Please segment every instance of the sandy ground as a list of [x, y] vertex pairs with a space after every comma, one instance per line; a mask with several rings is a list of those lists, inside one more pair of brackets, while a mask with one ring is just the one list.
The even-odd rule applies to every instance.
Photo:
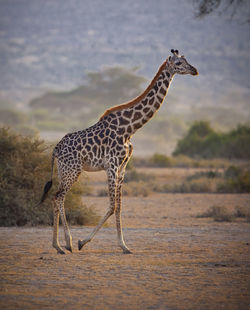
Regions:
[[[114, 218], [109, 219], [109, 226], [104, 228], [96, 235], [95, 239], [79, 252], [77, 248], [77, 239], [84, 239], [92, 229], [91, 227], [71, 227], [74, 250], [73, 254], [59, 255], [51, 248], [52, 231], [50, 227], [28, 228], [0, 228], [0, 252], [1, 274], [0, 309], [138, 309], [250, 309], [250, 224], [242, 220], [232, 223], [216, 222], [209, 218], [197, 218], [196, 216], [215, 204], [232, 208], [236, 206], [250, 206], [250, 195], [188, 194], [153, 194], [147, 197], [123, 197], [123, 212], [124, 234], [127, 245], [134, 253], [125, 256], [117, 246]], [[86, 204], [94, 206], [99, 214], [104, 214], [108, 204], [107, 197], [85, 197]], [[63, 232], [60, 229], [61, 244], [64, 245]], [[96, 177], [95, 182], [101, 181]]]

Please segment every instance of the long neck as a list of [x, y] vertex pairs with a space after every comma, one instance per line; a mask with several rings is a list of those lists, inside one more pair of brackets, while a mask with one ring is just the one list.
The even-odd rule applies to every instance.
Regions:
[[149, 121], [160, 107], [166, 96], [169, 86], [174, 74], [167, 62], [155, 81], [153, 80], [150, 88], [146, 90], [142, 99], [138, 101], [135, 105], [129, 107], [121, 110], [120, 126], [124, 126], [125, 131], [129, 136], [133, 135], [136, 131]]

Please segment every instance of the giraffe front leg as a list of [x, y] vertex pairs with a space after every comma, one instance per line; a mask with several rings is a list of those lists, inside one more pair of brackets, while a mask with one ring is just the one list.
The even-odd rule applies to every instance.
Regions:
[[119, 246], [122, 248], [124, 254], [132, 254], [132, 253], [128, 247], [126, 245], [124, 241], [122, 229], [121, 212], [121, 191], [123, 182], [124, 174], [123, 172], [123, 174], [119, 180], [118, 187], [117, 185], [116, 200], [117, 204], [115, 212], [116, 222], [117, 233], [118, 241]]
[[89, 237], [83, 240], [79, 240], [78, 243], [78, 249], [81, 250], [83, 246], [92, 240], [95, 235], [100, 229], [109, 217], [114, 213], [115, 207], [116, 184], [117, 181], [116, 176], [116, 170], [108, 170], [107, 173], [108, 177], [109, 195], [110, 201], [110, 205], [108, 210], [105, 215], [89, 236]]
[[125, 173], [125, 170], [128, 162], [131, 157], [133, 149], [132, 145], [133, 144], [129, 143], [128, 148], [128, 154], [126, 158], [123, 162], [118, 172], [118, 180], [116, 194], [116, 211], [115, 209], [116, 222], [118, 241], [119, 245], [122, 249], [124, 254], [130, 254], [132, 253], [126, 245], [123, 238], [122, 228], [121, 213], [121, 206], [122, 186], [123, 182]]
[[73, 252], [72, 241], [72, 237], [67, 223], [65, 214], [64, 205], [63, 205], [61, 206], [60, 207], [60, 213], [64, 230], [66, 244], [65, 248], [72, 253]]

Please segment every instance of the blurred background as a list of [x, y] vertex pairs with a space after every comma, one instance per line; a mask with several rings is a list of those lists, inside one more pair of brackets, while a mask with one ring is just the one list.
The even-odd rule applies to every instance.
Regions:
[[108, 0], [104, 1], [64, 0], [45, 1], [41, 0], [0, 0], [0, 126], [8, 126], [25, 135], [38, 135], [49, 141], [57, 141], [67, 132], [84, 129], [97, 121], [106, 108], [131, 99], [144, 90], [170, 52], [170, 48], [178, 49], [199, 72], [199, 77], [183, 76], [175, 77], [163, 106], [154, 118], [133, 137], [135, 149], [134, 154], [139, 156], [150, 155], [158, 152], [169, 156], [175, 149], [178, 140], [184, 136], [194, 121], [208, 121], [214, 129], [220, 132], [226, 132], [240, 125], [249, 124], [250, 118], [249, 96], [250, 92], [249, 65], [250, 61], [249, 1], [156, 0]]

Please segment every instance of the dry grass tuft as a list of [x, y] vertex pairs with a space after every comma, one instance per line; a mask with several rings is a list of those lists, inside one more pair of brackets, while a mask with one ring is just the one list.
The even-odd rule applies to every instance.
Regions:
[[224, 206], [212, 206], [211, 208], [203, 213], [198, 215], [197, 217], [200, 218], [206, 218], [210, 217], [219, 222], [231, 222], [236, 221], [237, 218], [245, 218], [247, 222], [250, 222], [250, 208], [249, 208], [245, 206], [236, 206], [233, 210], [228, 208]]
[[230, 212], [230, 210], [224, 206], [213, 206], [208, 210], [201, 214], [196, 217], [198, 217], [202, 218], [211, 217], [216, 221], [221, 222], [231, 222], [236, 219], [235, 218], [234, 213]]
[[123, 189], [123, 195], [126, 196], [141, 196], [146, 197], [150, 195], [151, 193], [150, 187], [144, 182], [129, 182], [128, 184], [124, 184]]

